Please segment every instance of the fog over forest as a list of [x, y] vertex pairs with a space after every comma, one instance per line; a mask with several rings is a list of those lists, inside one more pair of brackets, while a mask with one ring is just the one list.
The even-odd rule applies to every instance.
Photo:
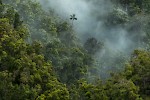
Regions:
[[[47, 10], [50, 8], [54, 10], [59, 16], [67, 21], [72, 24], [72, 21], [68, 19], [70, 19], [70, 15], [75, 14], [78, 20], [73, 21], [73, 28], [77, 36], [80, 40], [83, 46], [84, 44], [88, 38], [92, 38], [93, 37], [103, 44], [103, 46], [102, 50], [98, 51], [94, 54], [98, 64], [97, 67], [104, 67], [103, 71], [103, 74], [109, 74], [108, 70], [111, 71], [108, 69], [113, 69], [113, 67], [118, 66], [117, 59], [123, 59], [124, 64], [129, 58], [129, 56], [133, 51], [134, 50], [138, 48], [144, 47], [145, 44], [141, 42], [141, 38], [138, 38], [140, 33], [142, 36], [146, 36], [146, 33], [142, 33], [143, 31], [142, 24], [147, 19], [143, 20], [140, 18], [136, 20], [137, 19], [130, 19], [128, 16], [128, 9], [119, 6], [119, 7], [116, 6], [116, 2], [113, 2], [109, 0], [91, 0], [93, 1], [85, 0], [75, 0], [77, 1], [71, 0], [50, 0], [42, 1], [44, 0], [39, 0], [39, 1], [44, 9]], [[115, 22], [116, 18], [122, 21], [124, 23], [116, 22], [118, 21]], [[107, 22], [108, 20], [112, 20], [112, 22], [108, 23]], [[122, 67], [125, 65], [120, 64], [119, 66]], [[112, 24], [111, 23], [116, 23], [116, 25]], [[132, 31], [132, 28], [136, 28], [134, 29]], [[113, 63], [116, 62], [117, 64]], [[120, 57], [117, 56], [120, 55]]]
[[0, 0], [0, 100], [150, 100], [150, 16], [150, 0], [74, 0]]
[[[50, 7], [51, 8], [55, 11], [56, 11], [58, 15], [63, 16], [61, 17], [69, 21], [70, 15], [72, 14], [76, 14], [76, 17], [79, 19], [76, 21], [74, 21], [74, 23], [73, 27], [76, 32], [76, 33], [81, 40], [81, 41], [85, 42], [86, 39], [90, 37], [94, 37], [100, 41], [105, 42], [105, 46], [108, 47], [109, 47], [115, 51], [118, 50], [125, 52], [127, 51], [131, 52], [133, 45], [135, 48], [135, 44], [133, 38], [129, 36], [129, 32], [127, 31], [126, 26], [121, 26], [123, 25], [118, 26], [110, 25], [112, 26], [107, 26], [105, 25], [106, 17], [114, 11], [114, 3], [113, 3], [109, 0], [102, 0], [98, 1], [94, 0], [93, 1], [85, 0], [75, 0], [77, 1], [69, 0], [57, 0], [51, 1], [53, 0], [49, 0], [45, 1], [40, 1], [43, 6], [45, 9]], [[119, 15], [125, 17], [127, 21], [130, 19], [126, 18], [127, 16], [127, 12], [123, 9], [116, 8], [116, 10], [118, 14], [120, 13], [123, 15]]]

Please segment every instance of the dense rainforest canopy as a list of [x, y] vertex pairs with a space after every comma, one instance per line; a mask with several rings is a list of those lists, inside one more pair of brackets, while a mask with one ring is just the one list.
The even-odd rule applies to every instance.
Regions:
[[[104, 50], [113, 53], [115, 52], [106, 47], [104, 41], [100, 41], [95, 37], [89, 37], [83, 44], [79, 39], [75, 30], [70, 22], [56, 13], [51, 7], [45, 9], [39, 1], [41, 0], [0, 0], [0, 100], [150, 100], [150, 40], [150, 4], [150, 0], [105, 0], [112, 3], [114, 9], [103, 18], [98, 17], [98, 19], [103, 19], [105, 27], [109, 28], [120, 27], [124, 27], [128, 32], [129, 37], [133, 37], [135, 43], [140, 45], [139, 48], [135, 48], [129, 56], [124, 58], [124, 54], [117, 52], [116, 58], [108, 57], [111, 59], [101, 57], [98, 62], [96, 55]], [[100, 0], [93, 0], [94, 3], [98, 3]], [[89, 0], [85, 0], [83, 1], [89, 2]], [[103, 72], [107, 71], [107, 75]]]

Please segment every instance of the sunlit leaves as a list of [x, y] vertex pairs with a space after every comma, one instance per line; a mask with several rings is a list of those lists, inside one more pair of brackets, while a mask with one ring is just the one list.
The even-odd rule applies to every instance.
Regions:
[[135, 50], [132, 56], [132, 58], [130, 64], [126, 66], [126, 69], [124, 74], [125, 74], [127, 78], [132, 80], [136, 85], [140, 87], [140, 91], [142, 95], [143, 94], [149, 95], [149, 86], [150, 80], [149, 82], [150, 74], [150, 66], [149, 68], [150, 62], [150, 55], [149, 51], [139, 50]]

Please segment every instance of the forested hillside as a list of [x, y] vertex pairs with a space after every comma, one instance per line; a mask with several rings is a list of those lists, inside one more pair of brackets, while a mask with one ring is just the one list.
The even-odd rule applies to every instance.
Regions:
[[[60, 9], [66, 11], [65, 4], [59, 5], [59, 2], [48, 0], [0, 0], [0, 100], [150, 100], [150, 21], [150, 0], [100, 0], [83, 0], [77, 1], [77, 5], [83, 5], [83, 9], [75, 8], [85, 11], [81, 16], [79, 12], [70, 12], [69, 8], [67, 8], [68, 12], [63, 12], [59, 12]], [[88, 4], [88, 9], [87, 7], [83, 4]], [[69, 4], [68, 0], [65, 1]], [[55, 7], [56, 4], [59, 7]]]

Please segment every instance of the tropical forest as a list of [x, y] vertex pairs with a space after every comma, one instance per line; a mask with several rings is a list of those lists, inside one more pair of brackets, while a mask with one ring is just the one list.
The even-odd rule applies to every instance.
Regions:
[[150, 100], [150, 0], [0, 0], [0, 100]]

